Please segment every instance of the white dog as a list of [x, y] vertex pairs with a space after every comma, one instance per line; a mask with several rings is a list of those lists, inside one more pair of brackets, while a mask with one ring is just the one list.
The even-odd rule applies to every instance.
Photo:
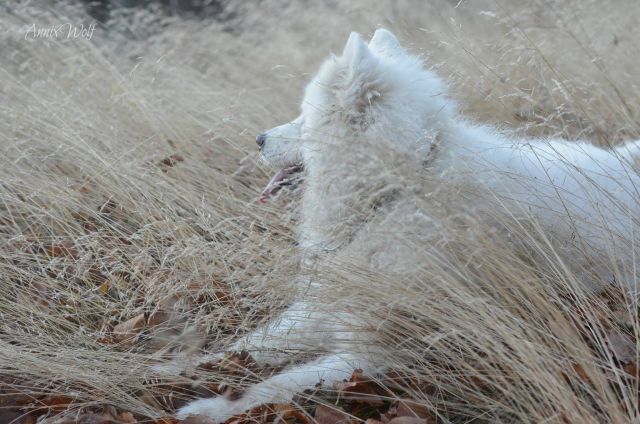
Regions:
[[[272, 129], [256, 138], [265, 160], [280, 168], [260, 196], [262, 201], [275, 192], [303, 167], [306, 173], [298, 241], [308, 263], [338, 252], [367, 258], [369, 266], [409, 273], [413, 260], [412, 251], [381, 235], [368, 230], [367, 211], [385, 210], [375, 216], [376, 224], [397, 233], [411, 220], [411, 228], [428, 228], [434, 221], [400, 196], [391, 176], [379, 176], [398, 165], [492, 195], [507, 211], [527, 213], [560, 239], [580, 240], [580, 248], [592, 255], [610, 255], [623, 262], [632, 259], [638, 213], [640, 179], [631, 166], [640, 151], [640, 141], [607, 150], [583, 143], [560, 140], [521, 140], [502, 135], [492, 129], [469, 124], [457, 115], [455, 103], [446, 97], [445, 86], [434, 73], [424, 69], [420, 60], [404, 51], [394, 35], [380, 28], [367, 45], [356, 32], [351, 34], [341, 56], [329, 58], [306, 88], [301, 115], [291, 122]], [[354, 353], [351, 341], [369, 337], [354, 330], [354, 318], [344, 311], [333, 315], [311, 306], [311, 297], [304, 297], [285, 311], [278, 321], [234, 344], [232, 350], [248, 349], [259, 363], [286, 362], [288, 349], [326, 351], [318, 360], [286, 369], [282, 373], [248, 388], [238, 401], [221, 397], [194, 401], [179, 411], [178, 417], [200, 414], [220, 420], [263, 403], [289, 401], [296, 392], [348, 378], [356, 367], [372, 374], [383, 367], [375, 361], [375, 349]], [[626, 270], [629, 285], [635, 285], [636, 273]], [[311, 289], [323, 285], [322, 281], [312, 280]], [[424, 231], [425, 245], [432, 227]], [[385, 160], [384, 149], [392, 153]]]

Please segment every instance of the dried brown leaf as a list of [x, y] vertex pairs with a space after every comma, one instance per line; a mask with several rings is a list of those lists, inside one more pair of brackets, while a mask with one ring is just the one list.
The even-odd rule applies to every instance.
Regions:
[[142, 330], [145, 326], [146, 322], [144, 314], [140, 314], [132, 318], [115, 326], [113, 330], [113, 339], [117, 342], [133, 343], [136, 337]]
[[170, 417], [165, 417], [157, 419], [156, 420], [150, 423], [151, 424], [178, 424], [181, 422], [180, 421], [174, 418]]
[[354, 424], [358, 421], [339, 408], [320, 404], [315, 408], [314, 418], [318, 424]]
[[402, 416], [403, 417], [399, 417], [393, 418], [390, 422], [389, 420], [389, 424], [429, 424], [428, 420], [425, 418]]
[[122, 413], [118, 414], [118, 419], [124, 424], [124, 423], [128, 424], [132, 424], [137, 422], [132, 413], [130, 412], [120, 412]]
[[52, 257], [69, 257], [76, 260], [79, 256], [79, 251], [70, 243], [60, 243], [58, 244], [49, 244], [44, 246], [44, 251], [47, 256]]
[[154, 312], [148, 317], [147, 324], [150, 327], [155, 327], [160, 325], [169, 320], [170, 316], [170, 314], [165, 311], [161, 310], [158, 310]]
[[69, 409], [70, 404], [74, 402], [74, 398], [68, 396], [62, 395], [50, 395], [42, 398], [35, 402], [34, 406], [41, 410], [41, 408], [56, 411], [64, 411]]
[[36, 418], [31, 415], [25, 414], [25, 412], [21, 410], [13, 408], [10, 409], [0, 408], [0, 423], [23, 424], [36, 424]]
[[242, 352], [235, 352], [227, 354], [224, 357], [217, 365], [220, 369], [232, 373], [244, 373], [248, 369], [254, 369], [256, 366], [256, 362], [246, 350]]
[[123, 424], [120, 420], [109, 413], [103, 412], [104, 413], [87, 412], [79, 413], [75, 411], [74, 412], [61, 416], [54, 416], [39, 422], [42, 424], [115, 424]]
[[366, 377], [361, 369], [358, 369], [353, 372], [349, 382], [337, 382], [333, 385], [342, 399], [366, 404], [372, 406], [381, 406], [384, 402], [379, 393], [379, 387], [376, 382]]
[[629, 364], [624, 367], [624, 371], [638, 379], [640, 378], [640, 370], [635, 362], [631, 364]]
[[591, 381], [587, 373], [583, 367], [579, 364], [573, 364], [572, 367], [575, 372], [582, 381], [589, 383], [591, 383]]
[[426, 406], [415, 401], [409, 400], [401, 400], [396, 403], [397, 417], [410, 417], [427, 418], [431, 418], [433, 414], [431, 414]]
[[606, 334], [608, 345], [614, 357], [619, 361], [626, 364], [636, 361], [637, 351], [636, 344], [632, 341], [630, 337], [616, 329], [610, 329]]

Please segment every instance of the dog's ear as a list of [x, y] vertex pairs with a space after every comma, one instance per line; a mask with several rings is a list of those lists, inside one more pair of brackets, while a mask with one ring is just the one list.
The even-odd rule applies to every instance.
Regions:
[[378, 60], [358, 33], [352, 32], [343, 51], [342, 58], [346, 66], [335, 81], [333, 87], [337, 100], [337, 104], [343, 112], [343, 116], [351, 126], [361, 129], [370, 124], [366, 111], [382, 94], [383, 89], [378, 73]]
[[404, 52], [397, 38], [388, 30], [380, 28], [374, 34], [369, 44], [369, 48], [379, 54], [389, 57], [395, 57], [404, 53]]
[[352, 71], [357, 71], [363, 64], [372, 59], [372, 56], [369, 48], [358, 33], [352, 32], [344, 48], [342, 56]]

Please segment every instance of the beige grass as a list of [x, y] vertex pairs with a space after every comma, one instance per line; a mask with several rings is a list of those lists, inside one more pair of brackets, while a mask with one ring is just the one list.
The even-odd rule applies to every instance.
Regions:
[[[255, 201], [270, 171], [259, 163], [253, 139], [257, 132], [293, 118], [304, 85], [328, 51], [338, 52], [351, 29], [370, 35], [377, 26], [387, 26], [449, 80], [466, 116], [528, 133], [590, 138], [599, 143], [613, 143], [638, 135], [637, 28], [634, 18], [640, 11], [635, 2], [565, 1], [470, 2], [432, 1], [345, 2], [336, 4], [267, 1], [234, 3], [238, 18], [226, 23], [173, 20], [139, 12], [117, 17], [109, 31], [99, 29], [90, 40], [24, 40], [29, 25], [90, 22], [76, 7], [10, 4], [0, 17], [3, 58], [0, 62], [0, 290], [0, 370], [46, 392], [73, 393], [80, 405], [106, 402], [151, 417], [166, 416], [168, 407], [147, 400], [159, 377], [152, 366], [178, 357], [183, 362], [204, 350], [219, 350], [234, 336], [258, 324], [290, 300], [288, 285], [297, 271], [294, 242], [295, 198], [284, 196], [264, 206]], [[526, 227], [513, 229], [515, 242], [488, 235], [472, 215], [461, 214], [441, 257], [425, 257], [420, 282], [372, 272], [356, 263], [338, 263], [324, 271], [331, 290], [324, 299], [346, 304], [374, 327], [384, 318], [389, 324], [379, 333], [394, 368], [431, 385], [408, 390], [411, 396], [424, 402], [445, 422], [519, 422], [624, 423], [639, 419], [637, 382], [621, 370], [607, 345], [607, 331], [622, 324], [636, 341], [639, 329], [635, 302], [619, 292], [612, 303], [582, 292], [577, 275], [549, 245], [530, 246], [545, 235]], [[131, 331], [132, 340], [107, 340], [114, 326], [143, 313], [148, 324], [144, 332]], [[586, 332], [570, 318], [582, 304]], [[175, 154], [185, 159], [169, 166], [161, 162]], [[229, 378], [198, 372], [211, 381]], [[187, 377], [175, 377], [175, 384], [188, 382]]]

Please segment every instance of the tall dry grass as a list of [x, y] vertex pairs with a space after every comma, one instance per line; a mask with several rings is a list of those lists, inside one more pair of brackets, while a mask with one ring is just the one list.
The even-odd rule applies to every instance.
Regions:
[[[0, 259], [0, 369], [4, 379], [13, 377], [40, 392], [72, 394], [78, 406], [106, 403], [150, 417], [166, 415], [180, 400], [152, 400], [160, 389], [186, 399], [193, 374], [214, 382], [231, 378], [191, 369], [169, 380], [154, 366], [175, 361], [187, 364], [202, 351], [219, 351], [234, 337], [268, 319], [291, 300], [290, 285], [298, 271], [295, 245], [296, 197], [284, 195], [266, 205], [257, 204], [257, 194], [271, 172], [258, 161], [253, 135], [295, 116], [303, 86], [328, 51], [339, 52], [351, 29], [370, 35], [377, 26], [387, 26], [449, 81], [465, 115], [527, 134], [590, 138], [598, 143], [615, 143], [638, 134], [637, 29], [634, 18], [640, 11], [634, 2], [558, 1], [479, 2], [423, 1], [289, 3], [270, 0], [232, 3], [235, 18], [226, 22], [185, 21], [140, 11], [119, 12], [107, 28], [99, 28], [90, 40], [25, 40], [28, 27], [89, 22], [76, 6], [33, 2], [3, 4], [1, 77]], [[611, 346], [612, 328], [637, 341], [639, 331], [636, 300], [615, 289], [609, 297], [587, 293], [578, 275], [537, 230], [511, 222], [512, 241], [491, 234], [463, 210], [452, 221], [443, 255], [426, 255], [410, 278], [375, 272], [359, 263], [339, 261], [323, 270], [330, 300], [344, 304], [375, 329], [394, 370], [403, 376], [407, 395], [424, 402], [444, 422], [630, 422], [638, 419], [637, 380], [623, 370]]]

